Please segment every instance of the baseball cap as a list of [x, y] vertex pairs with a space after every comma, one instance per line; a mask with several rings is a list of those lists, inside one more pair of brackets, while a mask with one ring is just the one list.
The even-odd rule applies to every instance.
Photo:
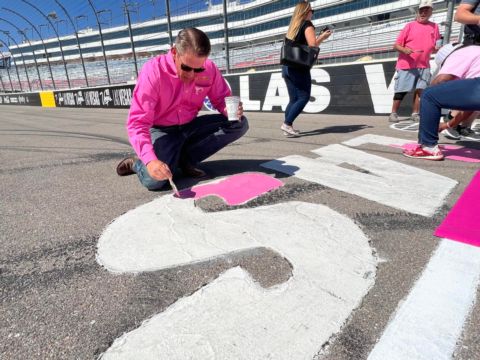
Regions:
[[428, 7], [433, 8], [432, 1], [433, 0], [421, 0], [419, 4], [419, 9], [422, 8]]
[[435, 62], [439, 67], [443, 65], [443, 63], [448, 56], [455, 50], [460, 47], [464, 45], [460, 43], [454, 44], [447, 43], [449, 44], [447, 44], [443, 45], [438, 51], [435, 56]]

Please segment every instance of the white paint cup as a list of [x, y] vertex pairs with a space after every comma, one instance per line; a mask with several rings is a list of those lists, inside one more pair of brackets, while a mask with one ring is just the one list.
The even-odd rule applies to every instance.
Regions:
[[237, 121], [239, 120], [238, 113], [237, 115], [240, 101], [240, 97], [238, 96], [230, 96], [225, 98], [226, 109], [229, 121]]

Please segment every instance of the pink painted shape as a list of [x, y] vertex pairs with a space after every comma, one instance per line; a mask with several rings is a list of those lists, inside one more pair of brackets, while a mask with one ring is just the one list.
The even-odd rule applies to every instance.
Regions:
[[480, 247], [480, 171], [478, 171], [459, 199], [441, 224], [435, 231], [434, 235], [440, 237]]
[[[480, 163], [480, 150], [468, 148], [462, 146], [456, 145], [438, 145], [443, 152], [446, 158], [453, 160], [467, 162], [476, 163]], [[396, 148], [400, 148], [404, 150], [415, 148], [418, 145], [415, 143], [406, 143], [402, 145], [398, 145], [392, 144], [389, 146]]]
[[221, 180], [219, 182], [195, 186], [190, 189], [186, 189], [179, 192], [180, 198], [192, 198], [197, 199], [211, 195], [215, 195], [223, 199], [229, 205], [236, 205], [243, 204], [263, 194], [284, 185], [281, 181], [265, 174], [255, 173], [244, 173], [231, 176]]

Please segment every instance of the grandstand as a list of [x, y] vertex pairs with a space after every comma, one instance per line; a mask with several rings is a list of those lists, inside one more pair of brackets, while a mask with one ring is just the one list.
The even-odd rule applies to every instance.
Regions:
[[[78, 43], [75, 33], [41, 40], [25, 40], [19, 44], [8, 46], [8, 51], [3, 51], [2, 60], [7, 66], [0, 67], [0, 84], [5, 92], [47, 89], [59, 89], [127, 83], [136, 80], [135, 57], [138, 69], [151, 57], [167, 51], [170, 46], [167, 16], [131, 24], [135, 58], [133, 56], [128, 24], [101, 29], [106, 57], [105, 61], [101, 44], [100, 31], [90, 28], [78, 30]], [[170, 25], [173, 36], [182, 28], [190, 26], [198, 27], [209, 35], [213, 46], [211, 57], [223, 72], [240, 72], [278, 67], [280, 49], [294, 6], [298, 0], [264, 0], [242, 1], [229, 1], [226, 11], [228, 32], [224, 33], [223, 5], [211, 5], [203, 10], [174, 15], [170, 17]], [[334, 34], [322, 45], [319, 61], [323, 63], [338, 63], [354, 61], [367, 56], [377, 59], [397, 57], [392, 48], [396, 36], [405, 23], [413, 19], [418, 0], [318, 0], [310, 2], [315, 11], [313, 22], [317, 28], [328, 25], [334, 28]], [[441, 25], [441, 32], [444, 32], [447, 19], [447, 1], [435, 1], [433, 20]], [[452, 30], [452, 39], [458, 38], [460, 26], [454, 22]], [[84, 59], [85, 74], [81, 61], [81, 55]], [[227, 34], [229, 46], [224, 46]], [[84, 77], [86, 72], [89, 84]]]

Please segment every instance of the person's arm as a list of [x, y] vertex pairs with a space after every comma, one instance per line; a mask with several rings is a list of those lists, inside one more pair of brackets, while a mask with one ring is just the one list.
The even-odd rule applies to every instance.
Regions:
[[460, 124], [463, 121], [467, 120], [473, 113], [473, 111], [459, 111], [454, 117], [454, 118], [446, 122], [442, 123], [439, 124], [439, 127], [438, 132], [440, 132], [448, 128], [453, 128]]
[[317, 37], [315, 34], [315, 30], [313, 26], [310, 26], [305, 29], [305, 36], [308, 46], [313, 47], [317, 47], [324, 41], [332, 34], [332, 30], [328, 30], [321, 32]]
[[435, 23], [435, 41], [433, 51], [433, 53], [437, 53], [438, 51], [441, 47], [441, 45], [439, 46], [437, 46], [437, 41], [441, 40], [442, 39], [442, 35], [441, 37], [438, 24]]
[[138, 78], [133, 94], [127, 122], [127, 131], [131, 145], [142, 162], [146, 165], [149, 175], [156, 180], [165, 180], [172, 177], [172, 175], [168, 165], [158, 160], [153, 149], [150, 133], [150, 129], [153, 125], [156, 106], [160, 100], [158, 96], [158, 88], [155, 66], [156, 62], [151, 62], [145, 64]]
[[464, 24], [480, 25], [480, 15], [477, 15], [472, 12], [475, 6], [471, 4], [460, 4], [457, 9], [455, 15], [454, 19], [458, 22]]
[[393, 47], [393, 49], [399, 52], [404, 54], [409, 55], [413, 53], [413, 50], [407, 47], [405, 47], [397, 43], [395, 43]]
[[440, 69], [435, 79], [433, 80], [432, 85], [447, 81], [461, 79], [465, 78], [467, 72], [470, 67], [472, 62], [475, 58], [465, 55], [464, 49], [460, 49], [453, 52], [445, 59], [443, 64]]
[[394, 45], [393, 44], [393, 49], [397, 51], [404, 54], [409, 55], [414, 51], [408, 47], [405, 46], [407, 36], [409, 32], [409, 28], [410, 26], [408, 23], [401, 31], [398, 36]]
[[437, 85], [444, 82], [451, 81], [456, 79], [458, 78], [454, 75], [450, 74], [439, 74], [433, 79], [430, 85], [432, 86]]
[[[214, 76], [213, 83], [208, 94], [208, 98], [215, 109], [225, 116], [228, 117], [226, 110], [225, 97], [232, 95], [231, 91], [227, 83], [218, 69], [214, 63], [211, 64], [214, 68]], [[237, 114], [239, 119], [242, 120], [243, 112], [243, 105], [240, 101], [239, 108]]]

